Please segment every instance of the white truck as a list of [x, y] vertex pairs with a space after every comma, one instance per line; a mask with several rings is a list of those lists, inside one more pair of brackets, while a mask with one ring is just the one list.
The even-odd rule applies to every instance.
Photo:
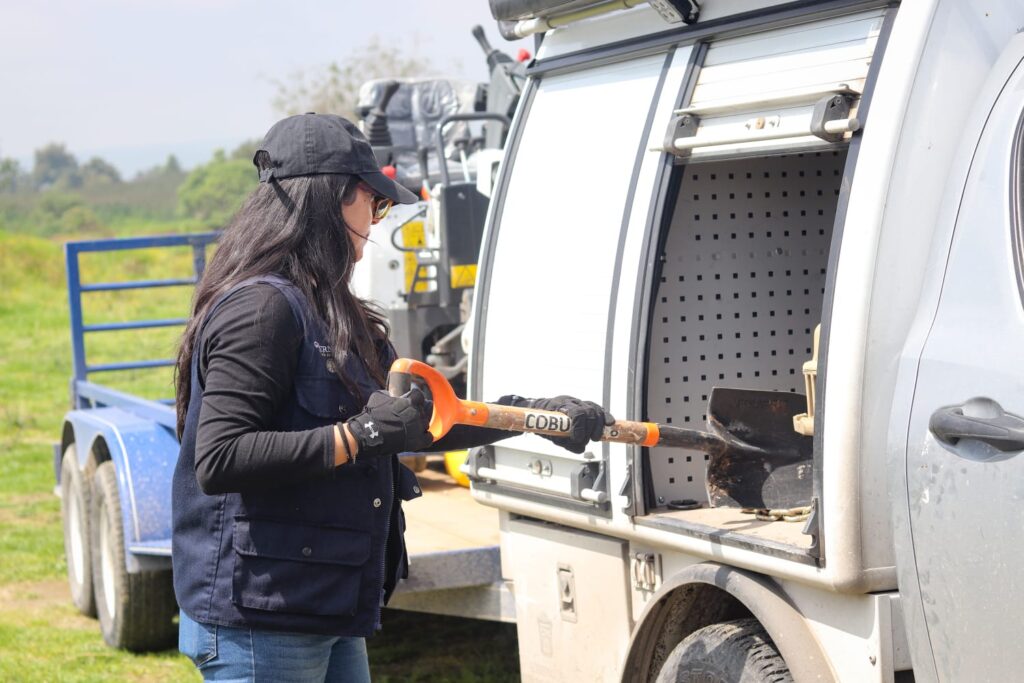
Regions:
[[809, 517], [803, 522], [761, 520], [737, 507], [709, 503], [706, 482], [718, 473], [701, 451], [602, 443], [578, 457], [529, 434], [473, 451], [466, 465], [476, 501], [499, 511], [502, 579], [513, 596], [524, 681], [1019, 681], [1016, 627], [1024, 608], [1020, 561], [1024, 544], [1024, 353], [1022, 177], [1024, 138], [1024, 3], [1017, 0], [638, 1], [490, 0], [507, 36], [543, 35], [513, 122], [487, 219], [474, 301], [468, 396], [481, 401], [512, 391], [529, 397], [568, 393], [600, 402], [617, 417], [703, 429], [713, 387], [810, 395], [798, 423], [810, 446], [796, 476], [809, 488]]

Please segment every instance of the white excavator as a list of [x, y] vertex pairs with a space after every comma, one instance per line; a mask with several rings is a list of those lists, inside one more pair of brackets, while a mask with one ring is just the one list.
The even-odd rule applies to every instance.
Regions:
[[[475, 26], [472, 32], [486, 55], [491, 80], [485, 84], [445, 78], [376, 79], [361, 86], [357, 108], [361, 125], [384, 171], [422, 198], [416, 205], [396, 206], [380, 225], [352, 277], [358, 295], [377, 304], [388, 317], [398, 356], [425, 361], [440, 371], [463, 397], [465, 392], [468, 343], [463, 343], [476, 276], [478, 255], [492, 187], [502, 157], [505, 136], [525, 78], [525, 64], [531, 55], [521, 50], [517, 60], [489, 44], [481, 26]], [[449, 473], [466, 486], [469, 482], [457, 468], [465, 454], [445, 454]], [[405, 462], [419, 472], [426, 466], [426, 455], [410, 456]]]

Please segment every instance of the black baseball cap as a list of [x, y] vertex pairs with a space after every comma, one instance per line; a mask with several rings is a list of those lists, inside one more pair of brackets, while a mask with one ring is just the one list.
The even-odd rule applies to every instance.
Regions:
[[403, 205], [418, 202], [417, 196], [385, 175], [381, 170], [369, 142], [355, 124], [338, 115], [307, 113], [289, 117], [275, 123], [267, 133], [257, 153], [266, 152], [270, 158], [271, 166], [259, 172], [260, 182], [293, 177], [324, 174], [343, 174], [356, 175], [381, 195]]

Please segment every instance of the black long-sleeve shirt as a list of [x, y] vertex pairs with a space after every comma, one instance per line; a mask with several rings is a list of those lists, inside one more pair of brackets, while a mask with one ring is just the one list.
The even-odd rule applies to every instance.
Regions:
[[[199, 378], [204, 388], [196, 444], [196, 475], [202, 489], [209, 494], [291, 483], [331, 473], [334, 467], [334, 425], [301, 431], [271, 431], [266, 428], [291, 397], [303, 332], [285, 296], [270, 284], [253, 284], [234, 293], [207, 319], [199, 348]], [[453, 428], [447, 435], [424, 450], [433, 451], [455, 450], [490, 443], [516, 433], [460, 425]]]

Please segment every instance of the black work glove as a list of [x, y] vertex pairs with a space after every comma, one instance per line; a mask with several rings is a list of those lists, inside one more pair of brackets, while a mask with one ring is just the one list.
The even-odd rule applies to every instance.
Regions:
[[582, 454], [591, 440], [596, 441], [601, 438], [605, 426], [611, 426], [616, 420], [598, 404], [565, 395], [546, 399], [524, 399], [516, 396], [512, 405], [543, 410], [556, 411], [566, 414], [571, 420], [571, 432], [569, 436], [561, 437], [539, 434], [539, 435], [576, 454]]
[[363, 411], [345, 423], [360, 448], [355, 457], [389, 455], [426, 448], [432, 441], [432, 436], [427, 430], [431, 415], [426, 409], [426, 401], [421, 391], [415, 387], [400, 397], [393, 397], [383, 391], [373, 392]]

